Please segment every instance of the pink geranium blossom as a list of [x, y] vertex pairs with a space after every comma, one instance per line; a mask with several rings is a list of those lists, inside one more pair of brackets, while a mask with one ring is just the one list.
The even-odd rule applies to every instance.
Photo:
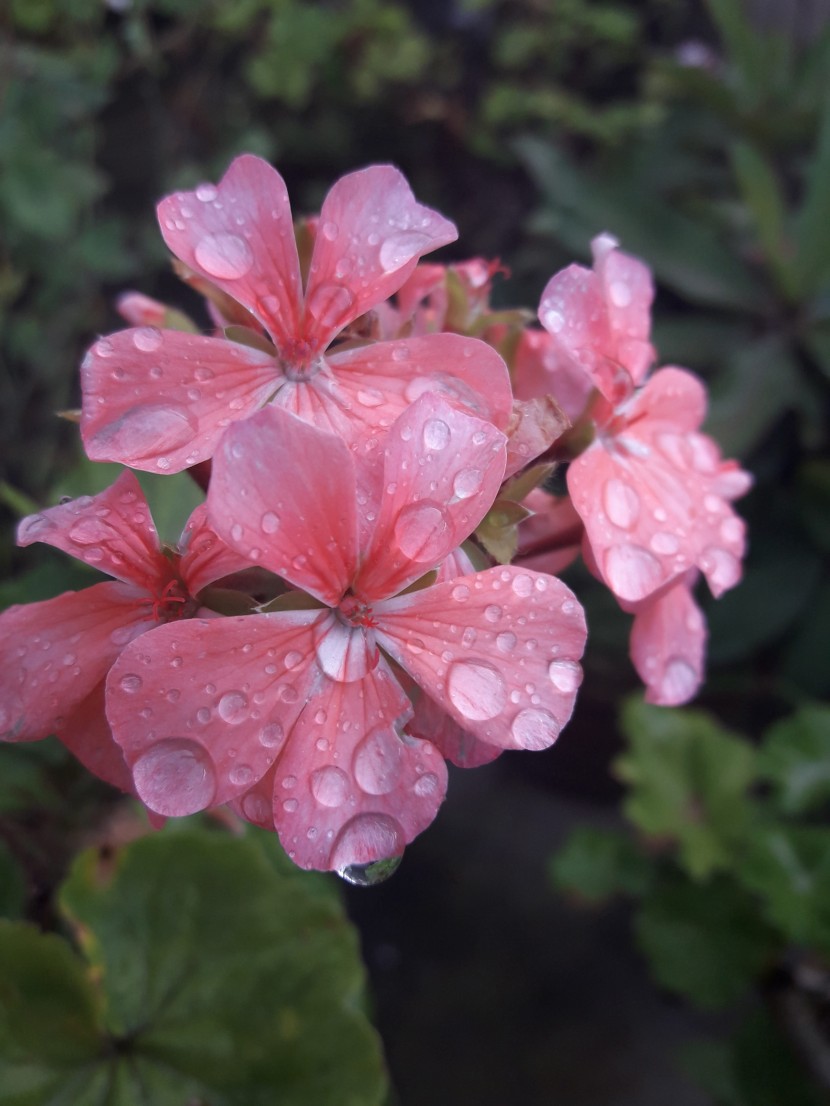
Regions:
[[634, 620], [630, 640], [631, 658], [646, 687], [646, 701], [660, 705], [671, 706], [684, 704], [696, 693], [703, 679], [704, 661], [707, 632], [705, 620], [691, 593], [698, 573], [693, 571], [676, 580], [665, 590], [633, 606]]
[[[435, 582], [426, 577], [477, 527], [497, 492], [505, 470], [505, 436], [494, 427], [429, 394], [398, 418], [385, 439], [382, 470], [370, 482], [360, 477], [344, 441], [271, 406], [227, 433], [215, 458], [207, 508], [219, 532], [234, 548], [302, 590], [271, 613], [164, 627], [126, 649], [108, 680], [108, 715], [143, 800], [160, 814], [184, 814], [229, 799], [251, 821], [276, 828], [289, 855], [302, 867], [339, 868], [396, 854], [434, 818], [446, 786], [444, 761], [432, 744], [404, 734], [413, 707], [396, 674], [399, 667], [454, 722], [477, 740], [498, 748], [540, 749], [552, 743], [569, 717], [580, 680], [585, 628], [581, 607], [560, 580], [507, 566]], [[137, 725], [136, 708], [149, 714], [149, 723]]]
[[194, 275], [238, 303], [265, 332], [238, 326], [221, 338], [141, 326], [102, 338], [91, 348], [82, 367], [83, 401], [81, 429], [91, 459], [120, 461], [138, 469], [175, 472], [211, 457], [226, 427], [272, 402], [353, 442], [370, 443], [425, 389], [439, 390], [502, 427], [509, 417], [511, 396], [506, 369], [495, 351], [479, 340], [446, 334], [328, 349], [337, 336], [361, 315], [397, 291], [414, 269], [420, 256], [456, 238], [456, 228], [437, 213], [417, 203], [398, 169], [378, 165], [340, 178], [326, 197], [319, 218], [308, 278], [304, 289], [286, 189], [280, 174], [259, 158], [245, 154], [234, 161], [220, 183], [170, 195], [159, 204], [159, 220], [165, 242]]
[[123, 648], [136, 637], [164, 623], [190, 617], [199, 610], [198, 593], [210, 583], [249, 564], [240, 554], [224, 545], [208, 524], [204, 506], [197, 508], [187, 524], [178, 550], [162, 550], [141, 488], [133, 473], [123, 472], [109, 488], [95, 496], [78, 498], [22, 520], [18, 534], [19, 545], [45, 541], [115, 578], [76, 593], [68, 592], [47, 601], [11, 607], [0, 616], [0, 739], [8, 741], [34, 741], [55, 732], [88, 768], [109, 782], [128, 790], [132, 784], [118, 747], [112, 742], [103, 712], [103, 680]]

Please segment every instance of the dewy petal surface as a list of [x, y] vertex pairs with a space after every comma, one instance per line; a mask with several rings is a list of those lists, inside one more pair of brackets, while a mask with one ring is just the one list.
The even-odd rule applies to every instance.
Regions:
[[456, 227], [436, 212], [417, 203], [402, 173], [391, 166], [373, 166], [344, 176], [336, 182], [326, 197], [320, 214], [306, 292], [306, 317], [304, 337], [316, 350], [323, 350], [336, 333], [370, 308], [391, 296], [406, 280], [422, 255], [457, 238]]
[[37, 541], [49, 544], [122, 581], [152, 588], [158, 579], [169, 575], [169, 563], [160, 551], [158, 537], [143, 491], [133, 472], [122, 472], [110, 487], [94, 496], [82, 496], [22, 519], [18, 529], [18, 544], [25, 547]]
[[107, 713], [115, 740], [122, 747], [139, 795], [150, 809], [167, 816], [185, 815], [227, 801], [247, 791], [272, 766], [321, 673], [314, 662], [312, 626], [320, 611], [300, 611], [209, 620], [192, 620], [161, 627], [124, 651], [107, 679]]
[[457, 723], [484, 743], [505, 748], [541, 749], [552, 744], [570, 717], [582, 674], [579, 662], [586, 639], [584, 612], [570, 590], [559, 579], [519, 568], [499, 567], [375, 604], [376, 640]]
[[331, 606], [336, 606], [353, 578], [357, 562], [357, 532], [354, 465], [344, 441], [310, 425], [277, 406], [271, 406], [227, 432], [215, 457], [207, 503], [209, 519], [223, 540], [251, 560], [277, 573]]
[[130, 584], [107, 581], [78, 592], [69, 592], [49, 600], [10, 608], [0, 615], [0, 740], [17, 741], [37, 740], [60, 730], [72, 713], [104, 677], [121, 650], [131, 639], [156, 625], [148, 595]]
[[81, 368], [83, 398], [81, 429], [86, 450], [92, 460], [117, 461], [147, 472], [176, 472], [211, 457], [225, 427], [257, 410], [274, 392], [283, 377], [273, 357], [260, 350], [225, 340], [176, 331], [143, 328], [122, 331], [101, 339], [88, 351]]
[[121, 749], [113, 739], [105, 712], [105, 681], [101, 680], [90, 693], [67, 717], [57, 734], [60, 740], [87, 769], [98, 778], [127, 793], [135, 793], [131, 774], [128, 769]]
[[470, 535], [492, 504], [503, 477], [506, 458], [506, 437], [490, 423], [469, 415], [433, 395], [423, 395], [403, 414], [388, 432], [384, 447], [383, 493], [372, 538], [354, 589], [365, 598], [380, 598], [394, 594], [436, 566]]
[[636, 612], [630, 640], [631, 659], [646, 687], [646, 701], [665, 706], [677, 706], [688, 702], [696, 693], [702, 681], [707, 631], [704, 618], [695, 602], [691, 591], [696, 573], [690, 573], [691, 579], [681, 578], [666, 591], [642, 603]]
[[299, 330], [301, 295], [300, 270], [287, 191], [281, 175], [261, 158], [246, 154], [235, 159], [217, 186], [205, 184], [190, 192], [180, 192], [164, 198], [158, 206], [159, 223], [166, 244], [187, 266], [226, 292], [250, 311], [261, 322], [281, 348], [291, 345]]
[[184, 529], [179, 547], [181, 553], [180, 572], [189, 593], [195, 597], [202, 588], [226, 576], [250, 567], [250, 559], [227, 545], [221, 539], [209, 524], [206, 504], [200, 504], [193, 512]]
[[432, 822], [446, 793], [446, 765], [430, 742], [401, 738], [399, 731], [411, 712], [411, 704], [383, 660], [361, 680], [348, 683], [323, 682], [296, 725], [275, 770], [273, 792], [273, 819], [283, 845], [294, 862], [305, 868], [338, 869], [401, 854], [406, 844]]

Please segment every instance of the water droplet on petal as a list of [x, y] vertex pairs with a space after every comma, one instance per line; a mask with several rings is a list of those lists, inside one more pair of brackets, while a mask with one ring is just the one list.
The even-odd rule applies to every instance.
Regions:
[[426, 449], [438, 451], [443, 449], [449, 444], [451, 436], [450, 428], [445, 421], [435, 418], [426, 421], [423, 428], [423, 441]]
[[356, 397], [358, 401], [362, 406], [370, 408], [378, 407], [384, 403], [384, 396], [382, 392], [375, 388], [365, 388], [358, 391]]
[[322, 237], [328, 241], [333, 241], [337, 238], [338, 232], [338, 227], [336, 223], [329, 221], [323, 223], [320, 229]]
[[217, 712], [223, 720], [234, 725], [241, 723], [247, 715], [248, 700], [246, 695], [238, 691], [232, 691], [222, 695], [217, 705]]
[[663, 694], [671, 704], [679, 704], [688, 700], [697, 690], [699, 680], [694, 668], [684, 659], [675, 657], [668, 660], [666, 664], [660, 686]]
[[210, 720], [212, 713], [211, 708], [203, 707], [196, 710], [196, 720], [201, 724], [207, 724]]
[[631, 289], [628, 283], [624, 281], [619, 280], [612, 282], [609, 288], [609, 296], [613, 304], [620, 308], [625, 308], [631, 303], [632, 297]]
[[267, 511], [262, 515], [261, 522], [261, 528], [264, 533], [269, 534], [273, 534], [278, 530], [280, 523], [279, 517], [273, 512]]
[[242, 809], [245, 816], [252, 822], [259, 825], [269, 825], [273, 823], [272, 807], [264, 796], [256, 792], [251, 792], [242, 797]]
[[195, 189], [196, 198], [203, 202], [210, 202], [216, 199], [217, 194], [217, 190], [215, 186], [209, 183], [202, 183]]
[[433, 773], [426, 773], [419, 778], [414, 785], [414, 793], [420, 797], [425, 798], [434, 795], [438, 791], [439, 785], [439, 778]]
[[263, 726], [258, 735], [258, 740], [261, 746], [267, 749], [274, 750], [279, 748], [285, 740], [285, 734], [282, 725], [278, 722], [271, 722]]
[[477, 721], [490, 719], [499, 715], [507, 702], [506, 687], [504, 680], [496, 668], [484, 661], [463, 660], [453, 664], [448, 672], [447, 690], [450, 701], [463, 717]]
[[380, 263], [386, 274], [396, 271], [421, 254], [430, 244], [430, 238], [421, 232], [404, 230], [391, 235], [383, 241], [380, 247], [379, 256]]
[[250, 248], [244, 239], [236, 235], [228, 234], [208, 235], [195, 246], [194, 257], [196, 262], [208, 275], [221, 279], [240, 279], [248, 274], [253, 264], [253, 256]]
[[560, 731], [560, 727], [556, 719], [549, 711], [542, 709], [526, 709], [517, 714], [511, 725], [511, 734], [518, 745], [525, 749], [533, 751], [544, 749], [551, 745], [556, 739]]
[[133, 342], [137, 349], [144, 352], [153, 352], [159, 349], [163, 340], [162, 332], [156, 327], [148, 326], [137, 329], [133, 332]]
[[608, 549], [605, 556], [605, 572], [609, 585], [617, 596], [631, 600], [644, 598], [663, 582], [663, 571], [659, 562], [651, 553], [639, 546], [631, 544], [615, 545]]
[[326, 283], [313, 288], [306, 304], [306, 310], [317, 319], [322, 326], [329, 328], [340, 328], [348, 321], [354, 302], [354, 297], [351, 291], [343, 285], [331, 283]]
[[496, 644], [499, 650], [504, 653], [509, 654], [515, 649], [517, 642], [516, 635], [511, 632], [505, 632], [498, 634], [496, 640]]
[[521, 574], [514, 577], [511, 584], [513, 592], [520, 597], [527, 597], [533, 592], [533, 582], [532, 578], [525, 574]]
[[618, 478], [612, 478], [607, 481], [603, 490], [603, 506], [610, 521], [615, 525], [624, 529], [631, 529], [636, 523], [640, 513], [640, 497], [634, 488]]
[[405, 844], [405, 834], [397, 821], [388, 815], [377, 813], [363, 813], [355, 816], [342, 828], [335, 841], [329, 861], [330, 866], [345, 878], [344, 870], [354, 865], [372, 865], [377, 861], [400, 856]]
[[337, 874], [345, 881], [353, 885], [365, 887], [374, 886], [383, 882], [391, 877], [399, 867], [403, 858], [403, 854], [364, 865], [349, 865], [337, 870]]
[[557, 309], [551, 309], [544, 312], [541, 317], [541, 321], [544, 327], [553, 334], [559, 333], [563, 329], [565, 322], [564, 316]]
[[139, 691], [143, 684], [143, 680], [139, 675], [133, 674], [127, 674], [121, 678], [120, 683], [122, 690], [128, 693], [134, 693]]
[[475, 494], [481, 488], [482, 482], [482, 474], [480, 470], [473, 468], [462, 469], [454, 478], [452, 487], [454, 495], [459, 499], [465, 499]]
[[445, 510], [437, 504], [421, 502], [408, 505], [401, 510], [395, 522], [394, 529], [395, 539], [401, 551], [411, 560], [417, 562], [437, 562], [446, 551], [446, 539], [449, 528]]
[[319, 804], [326, 807], [335, 808], [341, 806], [346, 800], [349, 790], [349, 780], [346, 774], [338, 767], [331, 765], [327, 765], [314, 771], [311, 776], [310, 781], [311, 790], [314, 797]]
[[237, 786], [247, 786], [254, 780], [254, 771], [249, 765], [236, 765], [231, 770], [229, 774], [229, 778], [232, 785]]
[[282, 806], [286, 813], [295, 813], [299, 807], [299, 803], [297, 799], [291, 798], [283, 801]]
[[177, 449], [191, 441], [196, 430], [196, 422], [186, 409], [173, 404], [143, 405], [129, 409], [111, 423], [103, 427], [95, 433], [96, 445], [106, 450], [113, 456], [125, 456], [135, 460], [148, 458]]
[[570, 693], [576, 690], [581, 684], [583, 675], [581, 666], [576, 661], [563, 660], [552, 662], [549, 666], [548, 673], [552, 683], [556, 689], [564, 693]]
[[488, 605], [485, 609], [485, 618], [492, 623], [498, 622], [502, 616], [502, 609], [496, 605]]
[[362, 740], [355, 751], [353, 766], [355, 778], [362, 790], [371, 795], [382, 795], [387, 794], [394, 789], [399, 780], [403, 764], [403, 744], [386, 730], [377, 729]]
[[181, 816], [197, 812], [211, 805], [215, 792], [215, 777], [212, 762], [206, 751], [196, 743], [183, 738], [168, 738], [157, 743], [133, 764], [133, 777], [139, 797], [152, 811], [165, 816]]
[[703, 551], [699, 564], [706, 577], [711, 589], [716, 596], [735, 585], [740, 577], [741, 572], [740, 561], [730, 552], [719, 547], [709, 546]]

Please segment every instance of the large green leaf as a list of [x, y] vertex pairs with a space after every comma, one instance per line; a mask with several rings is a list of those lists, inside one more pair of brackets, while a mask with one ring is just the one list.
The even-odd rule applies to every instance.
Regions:
[[622, 725], [631, 748], [614, 765], [617, 776], [630, 786], [623, 811], [643, 832], [661, 838], [669, 838], [677, 843], [680, 862], [693, 877], [702, 878], [717, 869], [729, 867], [749, 832], [753, 819], [753, 808], [747, 792], [755, 776], [755, 756], [750, 744], [718, 725], [714, 719], [701, 711], [668, 711], [631, 698], [622, 709]]
[[645, 892], [652, 874], [652, 862], [627, 835], [622, 832], [583, 826], [573, 832], [563, 848], [551, 860], [550, 871], [553, 881], [561, 890], [569, 892], [590, 903], [600, 902], [620, 892], [638, 896]]
[[759, 918], [755, 904], [730, 878], [718, 877], [701, 885], [678, 879], [665, 880], [649, 894], [635, 918], [635, 930], [639, 944], [649, 961], [652, 972], [662, 986], [682, 994], [702, 1007], [718, 1007], [736, 1001], [752, 986], [772, 955], [776, 945], [772, 932]]
[[830, 706], [804, 707], [792, 716], [777, 723], [766, 732], [759, 762], [759, 771], [774, 784], [780, 806], [786, 814], [800, 814], [827, 803], [830, 799]]
[[220, 1106], [376, 1106], [383, 1100], [384, 1078], [377, 1037], [358, 1008], [364, 979], [355, 936], [336, 901], [306, 888], [301, 877], [283, 877], [256, 840], [187, 829], [138, 840], [109, 862], [92, 850], [79, 857], [61, 893], [61, 908], [76, 932], [86, 960], [76, 957], [61, 940], [25, 929], [0, 929], [0, 1104], [6, 1106]]

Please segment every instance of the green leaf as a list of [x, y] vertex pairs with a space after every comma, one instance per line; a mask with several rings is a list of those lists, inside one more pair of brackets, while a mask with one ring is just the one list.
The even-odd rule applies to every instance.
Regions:
[[785, 206], [777, 178], [769, 162], [753, 144], [745, 140], [738, 140], [731, 148], [733, 166], [745, 203], [751, 212], [757, 227], [760, 240], [770, 266], [776, 274], [785, 294], [793, 298], [797, 291], [787, 253], [787, 244], [785, 240]]
[[620, 893], [638, 896], [645, 892], [652, 874], [652, 863], [625, 833], [585, 826], [577, 828], [571, 835], [564, 847], [550, 862], [550, 873], [554, 883], [561, 890], [572, 893], [590, 903], [598, 903]]
[[380, 1106], [385, 1088], [377, 1037], [357, 1009], [364, 981], [355, 936], [336, 901], [305, 888], [302, 876], [285, 877], [258, 842], [187, 828], [142, 839], [123, 850], [113, 862], [90, 850], [77, 860], [59, 900], [80, 941], [86, 961], [74, 955], [62, 940], [21, 928], [15, 944], [0, 940], [0, 1021], [5, 1047], [0, 1048], [0, 1105], [14, 1106], [179, 1106], [196, 1101], [220, 1106]]
[[16, 858], [4, 841], [0, 840], [0, 916], [13, 919], [19, 918], [23, 915], [26, 899], [26, 881], [24, 872]]
[[815, 151], [808, 170], [805, 199], [798, 216], [796, 232], [797, 254], [796, 262], [801, 292], [807, 294], [816, 291], [830, 272], [830, 245], [827, 234], [827, 227], [830, 222], [830, 90], [824, 97]]
[[830, 830], [825, 828], [774, 826], [766, 828], [754, 835], [746, 855], [735, 873], [743, 884], [762, 898], [765, 913], [770, 922], [782, 929], [789, 940], [810, 946], [827, 955], [830, 951]]
[[749, 743], [718, 725], [715, 720], [704, 712], [672, 710], [651, 706], [632, 698], [624, 705], [621, 723], [631, 748], [614, 763], [615, 773], [631, 788], [622, 808], [629, 819], [648, 835], [670, 838], [678, 846], [680, 863], [695, 878], [704, 878], [716, 869], [729, 867], [753, 824], [754, 811], [747, 792], [755, 777], [755, 754]]
[[702, 884], [678, 879], [662, 881], [647, 897], [636, 916], [634, 926], [639, 946], [648, 959], [651, 970], [660, 985], [685, 996], [701, 1007], [715, 1008], [737, 1001], [751, 987], [770, 960], [777, 945], [769, 928], [759, 919], [755, 903], [727, 877], [717, 877]]
[[766, 733], [759, 759], [759, 772], [773, 783], [778, 804], [785, 814], [801, 814], [820, 807], [830, 801], [830, 707], [824, 706], [804, 707], [791, 717], [774, 724]]

